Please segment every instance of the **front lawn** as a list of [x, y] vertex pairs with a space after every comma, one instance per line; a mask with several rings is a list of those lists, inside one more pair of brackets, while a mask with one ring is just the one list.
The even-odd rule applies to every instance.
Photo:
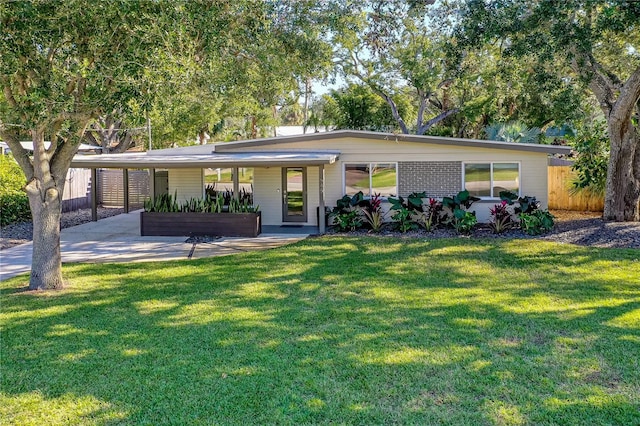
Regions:
[[640, 424], [640, 249], [592, 249], [539, 241], [446, 239], [429, 241], [414, 239], [323, 237], [272, 250], [204, 260], [145, 264], [75, 265], [64, 267], [70, 286], [62, 292], [24, 293], [24, 276], [0, 283], [1, 370], [0, 419], [7, 424], [152, 424], [446, 424], [459, 425], [562, 424]]

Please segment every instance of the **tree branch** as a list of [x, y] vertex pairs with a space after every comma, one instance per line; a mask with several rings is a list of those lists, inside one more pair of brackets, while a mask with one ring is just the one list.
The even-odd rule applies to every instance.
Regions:
[[624, 83], [621, 88], [618, 98], [613, 106], [610, 116], [610, 118], [622, 121], [630, 121], [632, 114], [640, 99], [640, 65]]
[[416, 134], [422, 135], [434, 125], [452, 115], [459, 112], [459, 108], [455, 108], [450, 110], [442, 112], [442, 113], [428, 121], [421, 127], [418, 129]]

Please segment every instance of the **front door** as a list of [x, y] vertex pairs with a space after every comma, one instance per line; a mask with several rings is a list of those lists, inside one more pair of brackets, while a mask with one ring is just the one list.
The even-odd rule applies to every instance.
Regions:
[[306, 184], [306, 167], [286, 167], [282, 169], [283, 218], [283, 222], [306, 222], [307, 218], [306, 197], [307, 199]]

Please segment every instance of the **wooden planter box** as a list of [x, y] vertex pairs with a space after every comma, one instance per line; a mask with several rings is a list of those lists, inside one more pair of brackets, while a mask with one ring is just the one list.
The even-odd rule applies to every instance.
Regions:
[[142, 212], [140, 218], [140, 228], [141, 236], [217, 236], [240, 237], [257, 237], [261, 232], [261, 212], [253, 213], [204, 213], [186, 212], [174, 213], [152, 212]]

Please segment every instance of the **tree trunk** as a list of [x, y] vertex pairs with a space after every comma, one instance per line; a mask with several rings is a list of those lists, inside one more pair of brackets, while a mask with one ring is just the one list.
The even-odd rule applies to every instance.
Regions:
[[32, 130], [33, 144], [33, 174], [25, 187], [29, 200], [33, 222], [33, 250], [31, 274], [29, 288], [35, 290], [61, 289], [63, 285], [61, 262], [60, 237], [61, 200], [64, 189], [66, 174], [70, 161], [63, 167], [54, 167], [51, 160], [53, 147], [49, 150], [44, 149], [44, 137], [42, 131]]
[[620, 221], [640, 221], [640, 139], [630, 121], [610, 120], [608, 128], [611, 145], [610, 155], [606, 185], [606, 192], [603, 216], [605, 220]]
[[46, 193], [44, 202], [38, 193], [29, 193], [29, 198], [33, 221], [33, 250], [31, 274], [29, 288], [33, 290], [61, 289], [64, 285], [61, 266], [60, 233], [61, 203], [57, 188], [49, 188]]

